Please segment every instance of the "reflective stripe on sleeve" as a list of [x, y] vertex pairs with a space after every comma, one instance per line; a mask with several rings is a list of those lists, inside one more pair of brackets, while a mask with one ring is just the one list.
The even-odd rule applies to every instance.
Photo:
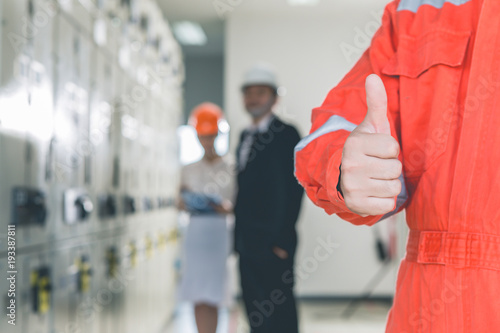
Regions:
[[303, 149], [309, 144], [316, 139], [326, 134], [340, 130], [345, 130], [350, 132], [355, 129], [357, 125], [353, 124], [342, 117], [337, 115], [333, 115], [319, 128], [314, 132], [303, 138], [295, 147], [295, 154]]
[[[333, 115], [319, 128], [314, 132], [303, 138], [295, 147], [294, 152], [294, 156], [303, 149], [309, 144], [316, 139], [324, 135], [329, 133], [334, 132], [341, 130], [345, 130], [351, 132], [358, 126], [354, 124], [342, 117], [337, 115]], [[294, 158], [294, 173], [296, 173], [296, 158]]]
[[439, 9], [443, 7], [445, 3], [450, 3], [457, 6], [464, 4], [472, 0], [402, 0], [399, 5], [397, 10], [400, 11], [407, 10], [416, 13], [421, 6], [425, 5], [429, 5]]

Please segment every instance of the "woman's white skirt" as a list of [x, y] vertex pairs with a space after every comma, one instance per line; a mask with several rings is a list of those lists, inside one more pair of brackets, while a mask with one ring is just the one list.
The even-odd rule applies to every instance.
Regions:
[[229, 306], [231, 302], [227, 264], [228, 257], [230, 249], [230, 239], [231, 239], [226, 216], [212, 214], [214, 215], [194, 215], [190, 217], [190, 221], [185, 235], [183, 247], [181, 283], [178, 296], [180, 301], [186, 301], [194, 303], [205, 303], [217, 306]]

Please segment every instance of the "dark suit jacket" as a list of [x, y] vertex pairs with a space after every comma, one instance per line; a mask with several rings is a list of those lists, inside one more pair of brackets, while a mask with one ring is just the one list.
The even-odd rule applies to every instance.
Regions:
[[[294, 175], [294, 147], [300, 141], [300, 136], [295, 128], [274, 117], [270, 124], [268, 131], [258, 135], [252, 146], [245, 169], [237, 173], [238, 191], [234, 212], [235, 216], [235, 249], [240, 255], [257, 256], [264, 254], [269, 254], [274, 245], [287, 250], [291, 256], [295, 253], [297, 238], [295, 227], [300, 209], [303, 189], [298, 183]], [[244, 135], [244, 131], [240, 137], [237, 153], [238, 165], [240, 164], [239, 154]]]

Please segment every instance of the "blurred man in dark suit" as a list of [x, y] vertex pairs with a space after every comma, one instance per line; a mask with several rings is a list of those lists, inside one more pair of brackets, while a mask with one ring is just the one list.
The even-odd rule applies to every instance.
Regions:
[[276, 76], [269, 66], [261, 64], [254, 67], [246, 73], [242, 87], [245, 108], [252, 118], [253, 122], [241, 135], [237, 151], [238, 181], [238, 192], [235, 208], [235, 247], [240, 257], [240, 272], [243, 297], [252, 333], [298, 333], [297, 311], [293, 292], [294, 282], [294, 274], [293, 267], [297, 241], [295, 226], [299, 213], [303, 191], [294, 176], [294, 148], [301, 138], [293, 126], [286, 124], [273, 114], [272, 110], [278, 99]]

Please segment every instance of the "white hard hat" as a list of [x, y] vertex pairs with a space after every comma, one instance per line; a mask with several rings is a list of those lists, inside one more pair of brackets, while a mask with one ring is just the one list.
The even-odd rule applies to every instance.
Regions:
[[243, 89], [249, 86], [256, 85], [264, 85], [269, 86], [276, 90], [278, 87], [278, 85], [275, 72], [272, 66], [264, 63], [260, 63], [255, 65], [251, 68], [245, 73], [244, 78], [242, 85], [242, 89]]

